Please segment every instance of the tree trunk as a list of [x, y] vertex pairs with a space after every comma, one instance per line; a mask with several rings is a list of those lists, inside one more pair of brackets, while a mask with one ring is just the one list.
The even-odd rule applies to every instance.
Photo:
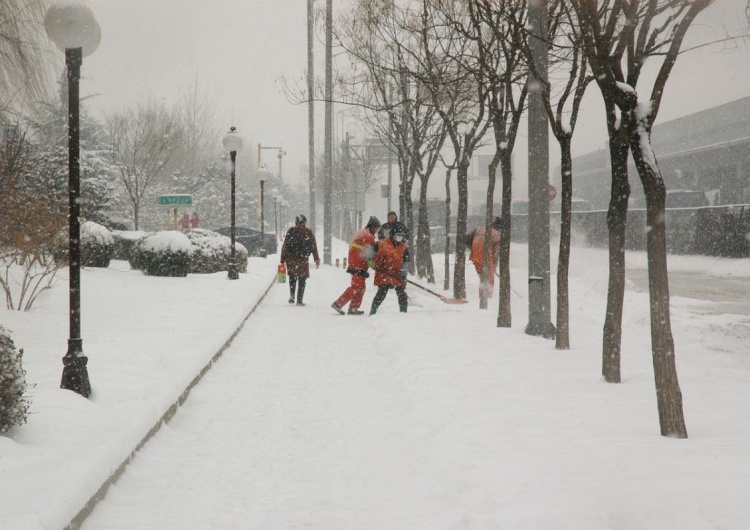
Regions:
[[448, 290], [450, 287], [450, 244], [451, 244], [450, 237], [450, 227], [451, 203], [450, 184], [451, 170], [447, 168], [445, 181], [446, 197], [445, 201], [446, 205], [445, 222], [444, 224], [446, 233], [445, 236], [446, 240], [445, 242], [444, 265], [444, 290]]
[[666, 248], [665, 207], [666, 189], [650, 144], [650, 132], [645, 118], [636, 118], [634, 110], [629, 112], [628, 129], [633, 157], [646, 195], [647, 225], [647, 246], [651, 325], [652, 352], [661, 434], [668, 437], [687, 438], [687, 433], [682, 404], [682, 397], [677, 375], [669, 305], [670, 300]]
[[[411, 200], [414, 176], [414, 175], [402, 177], [399, 189], [399, 209], [398, 216], [400, 221], [406, 224], [408, 230], [409, 248], [414, 249], [415, 234], [417, 231], [417, 227], [413, 222], [412, 202]], [[412, 258], [409, 264], [409, 274], [416, 274], [415, 253], [410, 250]]]
[[[482, 261], [482, 272], [480, 281], [479, 300], [479, 309], [488, 309], [488, 297], [487, 286], [489, 286], [489, 276], [495, 274], [495, 266], [491, 271], [489, 265], [490, 259], [490, 255], [493, 249], [492, 239], [493, 233], [493, 229], [492, 224], [494, 216], [493, 205], [494, 207], [494, 194], [495, 188], [497, 167], [499, 162], [500, 155], [499, 148], [495, 155], [491, 161], [488, 168], [488, 184], [486, 196], [485, 222], [484, 241]], [[492, 260], [496, 259], [496, 255]]]
[[420, 180], [419, 215], [416, 224], [416, 265], [418, 277], [422, 278], [426, 276], [428, 283], [435, 283], [432, 263], [427, 204], [427, 194], [428, 180], [427, 176], [420, 175]]
[[511, 288], [509, 261], [510, 251], [511, 217], [512, 175], [511, 152], [506, 150], [502, 154], [500, 162], [502, 175], [502, 209], [501, 213], [502, 219], [500, 250], [498, 259], [499, 269], [499, 302], [497, 322], [497, 327], [511, 327]]
[[569, 135], [559, 139], [561, 150], [561, 222], [557, 277], [556, 341], [555, 348], [559, 350], [565, 350], [570, 349], [569, 325], [569, 296], [568, 279], [570, 255], [571, 231], [572, 178], [572, 166], [571, 143]]
[[468, 161], [462, 159], [457, 168], [458, 198], [458, 206], [456, 228], [456, 252], [454, 270], [454, 298], [459, 298], [464, 299], [466, 295], [465, 272], [466, 251], [465, 238], [467, 226], [468, 192]]
[[606, 312], [603, 330], [603, 344], [602, 375], [607, 383], [621, 383], [621, 351], [622, 319], [625, 283], [625, 238], [628, 202], [630, 191], [630, 187], [628, 179], [627, 160], [629, 149], [626, 135], [621, 135], [617, 130], [611, 129], [609, 142], [612, 177], [610, 201], [607, 217], [607, 222], [609, 237], [609, 275]]

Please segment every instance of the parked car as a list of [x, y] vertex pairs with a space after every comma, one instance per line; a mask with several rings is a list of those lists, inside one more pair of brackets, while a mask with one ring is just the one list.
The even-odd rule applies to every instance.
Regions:
[[[235, 241], [243, 245], [246, 249], [249, 256], [260, 256], [260, 248], [265, 248], [266, 255], [272, 254], [276, 254], [278, 250], [278, 244], [276, 234], [272, 232], [268, 232], [264, 233], [264, 244], [261, 244], [261, 234], [259, 230], [253, 228], [243, 227], [235, 227]], [[213, 231], [225, 236], [231, 237], [231, 227], [223, 227]]]

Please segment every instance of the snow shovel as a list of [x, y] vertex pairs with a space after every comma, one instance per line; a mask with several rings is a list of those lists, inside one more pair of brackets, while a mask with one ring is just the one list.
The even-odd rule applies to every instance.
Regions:
[[464, 304], [468, 303], [468, 300], [459, 298], [448, 298], [425, 287], [413, 281], [406, 279], [406, 282], [428, 292], [429, 293], [439, 298], [443, 302], [447, 304]]
[[[425, 287], [413, 281], [406, 279], [406, 282], [426, 291], [431, 294], [439, 298], [443, 302], [447, 304], [464, 304], [468, 303], [468, 300], [462, 299], [452, 298], [448, 298]], [[375, 268], [376, 271], [389, 276], [396, 277], [391, 274], [380, 269]]]

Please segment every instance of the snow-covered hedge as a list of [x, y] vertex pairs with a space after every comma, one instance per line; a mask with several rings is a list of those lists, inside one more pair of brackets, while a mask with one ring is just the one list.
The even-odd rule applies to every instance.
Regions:
[[113, 231], [114, 244], [113, 259], [128, 261], [132, 250], [136, 244], [141, 238], [145, 237], [149, 233], [142, 231]]
[[[99, 267], [104, 268], [108, 267], [114, 254], [114, 239], [111, 233], [106, 227], [92, 221], [83, 221], [80, 226], [81, 242], [80, 240], [81, 267]], [[57, 236], [56, 241], [54, 255], [55, 260], [59, 263], [68, 263], [68, 231], [66, 229]]]
[[[190, 260], [191, 264], [190, 273], [213, 273], [227, 270], [231, 255], [231, 239], [210, 230], [195, 228], [183, 232], [191, 242], [192, 248]], [[243, 273], [247, 271], [247, 250], [240, 244], [236, 242], [235, 249], [236, 270]]]
[[81, 225], [81, 264], [85, 267], [99, 267], [104, 268], [108, 267], [113, 256], [114, 250], [114, 239], [110, 231], [104, 226], [92, 221], [84, 221]]
[[4, 328], [0, 325], [0, 433], [7, 432], [11, 427], [26, 423], [29, 404], [26, 394], [27, 387], [25, 378], [26, 373], [22, 365], [22, 356], [23, 350], [17, 351], [13, 342]]
[[192, 250], [191, 242], [183, 232], [174, 231], [163, 231], [150, 234], [138, 240], [129, 256], [129, 262], [132, 268], [141, 270], [144, 274], [152, 276], [185, 277], [190, 270], [190, 261]]

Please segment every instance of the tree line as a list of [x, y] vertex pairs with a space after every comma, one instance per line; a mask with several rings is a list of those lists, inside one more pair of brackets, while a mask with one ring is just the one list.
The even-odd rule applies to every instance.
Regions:
[[[453, 296], [465, 298], [465, 244], [469, 163], [477, 149], [488, 146], [495, 153], [489, 165], [485, 223], [488, 228], [496, 214], [493, 209], [496, 181], [500, 177], [502, 230], [499, 263], [498, 327], [511, 327], [509, 254], [511, 237], [512, 155], [520, 124], [531, 102], [540, 101], [554, 137], [560, 146], [562, 175], [560, 240], [557, 275], [556, 349], [569, 349], [568, 290], [571, 204], [574, 174], [571, 147], [583, 97], [587, 90], [598, 90], [604, 102], [612, 179], [607, 221], [609, 237], [609, 284], [602, 338], [602, 374], [605, 382], [620, 383], [622, 320], [625, 278], [625, 230], [631, 182], [626, 160], [632, 155], [646, 201], [652, 351], [661, 434], [669, 437], [687, 438], [670, 321], [665, 231], [665, 185], [649, 138], [672, 70], [681, 53], [684, 37], [698, 15], [714, 0], [474, 0], [356, 0], [329, 27], [344, 55], [334, 86], [336, 100], [347, 105], [371, 135], [387, 146], [398, 166], [400, 212], [412, 229], [412, 245], [416, 247], [416, 273], [433, 282], [426, 200], [428, 183], [440, 164], [446, 175], [446, 195], [454, 172], [458, 191], [454, 249]], [[412, 219], [412, 196], [416, 184], [420, 205], [418, 219]], [[535, 55], [535, 44], [543, 48], [544, 62]], [[483, 280], [491, 273], [485, 254]], [[480, 308], [487, 308], [486, 297], [480, 298]]]

